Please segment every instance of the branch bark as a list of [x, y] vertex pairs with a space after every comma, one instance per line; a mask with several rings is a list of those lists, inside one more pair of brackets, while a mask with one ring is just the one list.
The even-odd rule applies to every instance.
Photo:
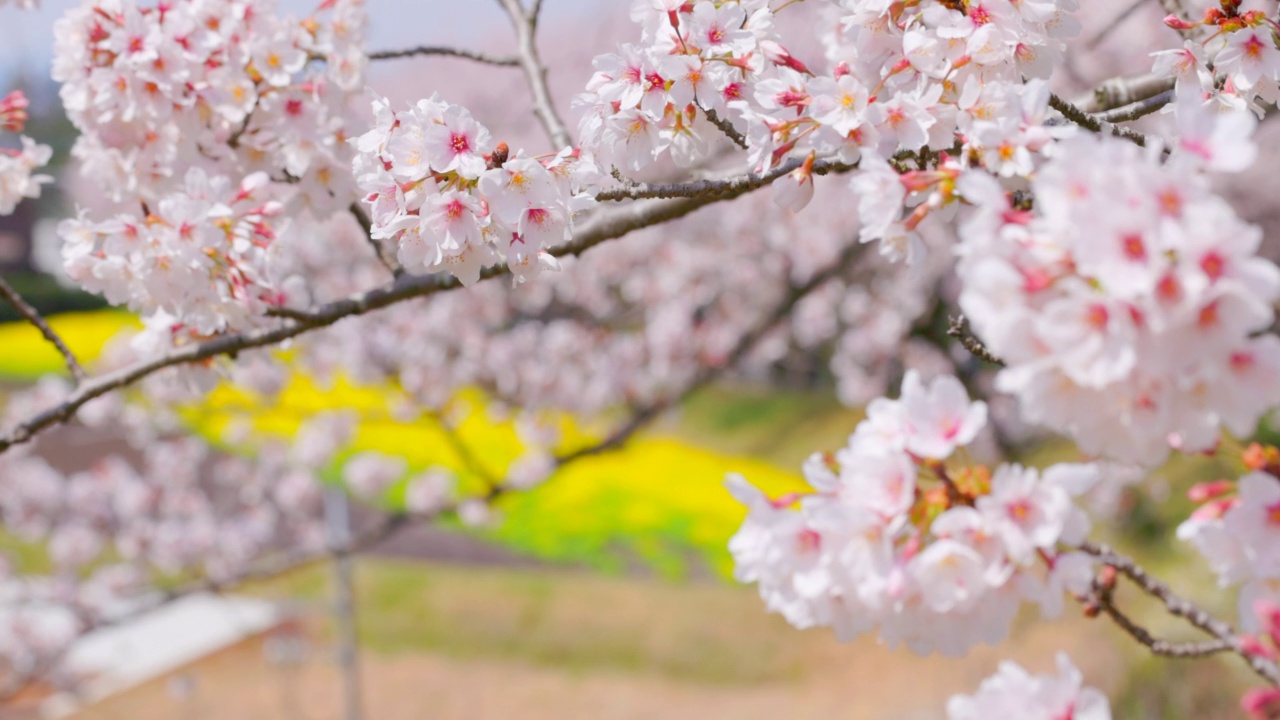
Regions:
[[369, 53], [368, 58], [373, 61], [424, 56], [440, 56], [466, 59], [485, 64], [503, 67], [520, 67], [520, 59], [514, 56], [496, 56], [474, 51], [444, 46], [420, 46], [404, 49], [377, 51]]
[[[769, 184], [802, 166], [806, 160], [802, 158], [794, 158], [763, 174], [750, 174], [721, 179], [707, 179], [687, 182], [665, 183], [629, 183], [622, 187], [603, 191], [596, 195], [597, 201], [619, 201], [631, 199], [673, 198], [690, 197], [735, 197]], [[819, 175], [848, 172], [858, 167], [857, 163], [845, 163], [837, 160], [829, 159], [813, 163], [812, 174]]]
[[[80, 408], [93, 399], [127, 386], [166, 368], [203, 361], [252, 349], [273, 346], [350, 317], [357, 317], [408, 300], [456, 289], [462, 285], [454, 278], [441, 275], [421, 275], [403, 274], [388, 285], [328, 303], [307, 311], [279, 310], [271, 314], [283, 319], [279, 325], [231, 334], [174, 349], [157, 357], [140, 361], [109, 373], [86, 379], [62, 402], [17, 425], [0, 436], [0, 452], [29, 441], [44, 430], [70, 420]], [[710, 182], [706, 194], [675, 199], [639, 202], [614, 211], [598, 213], [579, 225], [572, 241], [550, 251], [557, 257], [576, 256], [595, 246], [638, 230], [680, 218], [708, 205], [742, 196], [762, 186], [768, 181], [750, 175]], [[506, 266], [494, 266], [481, 273], [481, 279], [486, 280], [508, 274]]]
[[1163, 604], [1167, 612], [1186, 621], [1194, 627], [1215, 638], [1217, 642], [1225, 644], [1230, 651], [1243, 658], [1253, 672], [1274, 686], [1280, 686], [1280, 667], [1273, 661], [1247, 652], [1236, 630], [1228, 623], [1215, 617], [1207, 611], [1173, 592], [1165, 583], [1152, 577], [1132, 559], [1119, 554], [1104, 544], [1087, 542], [1080, 546], [1081, 550], [1100, 559], [1103, 563], [1114, 568], [1145, 593]]
[[[570, 135], [551, 98], [547, 82], [548, 71], [538, 53], [535, 40], [538, 14], [526, 11], [519, 0], [499, 0], [507, 12], [517, 35], [519, 65], [523, 68], [533, 97], [534, 112], [557, 151], [573, 145]], [[540, 4], [534, 8], [539, 9]]]
[[78, 384], [86, 378], [86, 373], [76, 357], [62, 339], [49, 325], [36, 309], [28, 303], [4, 278], [0, 276], [0, 294], [22, 317], [39, 331], [46, 341], [53, 345], [63, 358], [69, 372]]
[[1049, 105], [1060, 113], [1069, 121], [1095, 133], [1102, 134], [1109, 134], [1132, 142], [1142, 147], [1146, 147], [1149, 139], [1147, 135], [1129, 128], [1117, 125], [1098, 116], [1086, 112], [1072, 103], [1055, 94], [1050, 94]]

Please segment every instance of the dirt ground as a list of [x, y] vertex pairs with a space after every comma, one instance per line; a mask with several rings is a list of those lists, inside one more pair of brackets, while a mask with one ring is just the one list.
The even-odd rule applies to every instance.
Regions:
[[[500, 659], [459, 659], [426, 653], [364, 654], [362, 660], [365, 717], [379, 720], [553, 718], [564, 720], [666, 718], [802, 719], [913, 720], [940, 717], [949, 694], [972, 688], [991, 671], [1000, 657], [1011, 656], [1040, 671], [1050, 670], [1056, 649], [1066, 649], [1085, 665], [1089, 681], [1112, 691], [1121, 664], [1097, 625], [1072, 619], [1055, 626], [1038, 626], [1001, 653], [987, 648], [963, 661], [916, 657], [904, 651], [890, 652], [870, 642], [841, 646], [803, 636], [811, 656], [806, 675], [795, 680], [745, 684], [711, 684], [642, 673], [572, 670]], [[270, 662], [261, 638], [211, 657], [169, 679], [158, 680], [110, 699], [74, 717], [85, 720], [340, 720], [340, 678], [335, 666], [321, 657], [290, 667]]]

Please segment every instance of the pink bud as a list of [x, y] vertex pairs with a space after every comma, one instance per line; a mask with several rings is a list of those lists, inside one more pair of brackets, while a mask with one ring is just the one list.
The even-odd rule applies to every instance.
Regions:
[[1268, 658], [1274, 658], [1276, 653], [1273, 648], [1263, 643], [1260, 639], [1255, 636], [1249, 635], [1244, 635], [1239, 638], [1241, 649], [1246, 655]]
[[1241, 700], [1242, 709], [1258, 720], [1273, 720], [1280, 716], [1280, 689], [1274, 688], [1256, 688], [1245, 693]]
[[1194, 28], [1196, 24], [1185, 21], [1180, 18], [1175, 14], [1171, 14], [1166, 16], [1163, 21], [1166, 26], [1176, 30], [1188, 30]]
[[1215, 498], [1220, 497], [1229, 493], [1234, 489], [1234, 483], [1228, 480], [1223, 479], [1218, 481], [1199, 483], [1193, 486], [1188, 492], [1188, 496], [1193, 502], [1202, 503]]

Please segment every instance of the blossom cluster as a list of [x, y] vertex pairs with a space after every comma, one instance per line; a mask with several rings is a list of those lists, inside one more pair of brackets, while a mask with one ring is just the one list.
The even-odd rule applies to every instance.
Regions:
[[750, 509], [747, 519], [730, 543], [739, 581], [756, 582], [768, 607], [799, 627], [832, 626], [843, 640], [874, 629], [891, 645], [903, 643], [916, 652], [960, 655], [979, 642], [994, 643], [1005, 637], [1022, 600], [1038, 602], [1048, 615], [1060, 611], [1064, 589], [1082, 593], [1091, 579], [1091, 564], [1083, 554], [1059, 548], [1084, 540], [1089, 520], [1071, 499], [1087, 491], [1097, 477], [1091, 465], [1056, 465], [1044, 471], [1004, 464], [992, 473], [979, 466], [948, 467], [944, 461], [975, 438], [986, 422], [986, 405], [969, 399], [960, 381], [945, 375], [926, 385], [913, 370], [907, 374], [899, 400], [876, 399], [844, 448], [832, 457], [812, 456], [803, 469], [813, 492], [770, 500], [738, 476], [728, 481], [733, 494]]
[[1025, 420], [1071, 434], [1085, 452], [1141, 463], [1159, 463], [1172, 445], [1191, 452], [1213, 447], [1221, 426], [1246, 436], [1280, 395], [1280, 339], [1262, 332], [1273, 322], [1272, 304], [1280, 295], [1280, 269], [1258, 254], [1261, 230], [1242, 221], [1225, 201], [1213, 193], [1204, 166], [1239, 166], [1244, 147], [1204, 144], [1200, 153], [1177, 151], [1168, 160], [1125, 141], [1082, 136], [1060, 143], [1054, 159], [1040, 168], [1029, 188], [1035, 207], [1016, 206], [996, 180], [977, 172], [960, 179], [960, 191], [978, 209], [961, 225], [960, 304], [987, 347], [1008, 364], [997, 379], [997, 389], [1017, 396]]
[[356, 200], [348, 138], [359, 123], [354, 98], [363, 91], [363, 0], [329, 0], [312, 16], [300, 20], [278, 14], [272, 1], [177, 0], [147, 7], [136, 0], [88, 0], [57, 21], [54, 72], [68, 116], [80, 132], [72, 152], [112, 205], [97, 204], [60, 226], [65, 272], [88, 289], [143, 313], [150, 342], [158, 345], [260, 324], [264, 310], [286, 303], [284, 280], [291, 263], [279, 239], [292, 219], [294, 228], [309, 231]]
[[1249, 108], [1262, 117], [1265, 105], [1280, 99], [1280, 49], [1277, 45], [1276, 3], [1272, 0], [1232, 0], [1209, 2], [1198, 0], [1187, 7], [1194, 16], [1189, 20], [1170, 15], [1165, 24], [1182, 31], [1189, 31], [1183, 47], [1155, 53], [1154, 72], [1176, 78], [1179, 91], [1211, 97], [1221, 105], [1238, 109]]
[[[53, 178], [48, 175], [34, 173], [37, 169], [47, 165], [52, 156], [52, 149], [24, 135], [20, 139], [20, 148], [0, 148], [0, 215], [8, 215], [13, 213], [18, 203], [27, 198], [39, 198], [42, 185], [52, 182]], [[28, 118], [29, 101], [21, 90], [14, 90], [0, 100], [0, 128], [10, 132], [23, 133]]]
[[235, 188], [225, 177], [209, 177], [199, 168], [189, 169], [183, 190], [161, 197], [141, 220], [128, 212], [100, 222], [89, 219], [86, 214], [61, 222], [58, 230], [64, 241], [62, 252], [68, 275], [86, 289], [103, 295], [112, 304], [125, 305], [153, 320], [159, 317], [175, 336], [208, 337], [230, 329], [244, 329], [269, 308], [284, 305], [286, 297], [272, 267], [274, 240], [282, 229], [279, 187], [271, 184], [265, 172], [252, 174]]
[[350, 203], [350, 150], [345, 142], [355, 124], [353, 99], [363, 86], [363, 0], [331, 0], [322, 4], [323, 14], [299, 20], [277, 14], [272, 0], [252, 0], [230, 3], [219, 0], [178, 0], [147, 7], [134, 0], [88, 0], [57, 21], [53, 78], [61, 83], [61, 96], [69, 118], [81, 133], [72, 154], [83, 162], [83, 171], [114, 199], [152, 201], [181, 182], [184, 169], [199, 166], [211, 174], [239, 178], [261, 170], [272, 174], [273, 180], [294, 182], [299, 188], [299, 200], [315, 207], [319, 216]]
[[[1049, 93], [1043, 81], [1023, 86], [1023, 77], [1045, 79], [1077, 27], [1070, 15], [1074, 2], [895, 3], [845, 0], [837, 5], [826, 44], [830, 72], [816, 72], [780, 44], [774, 14], [762, 0], [736, 2], [635, 0], [632, 16], [643, 25], [643, 42], [595, 59], [596, 72], [577, 104], [587, 108], [580, 126], [583, 147], [601, 164], [639, 170], [666, 152], [679, 165], [687, 165], [708, 155], [716, 128], [707, 118], [730, 125], [743, 138], [758, 173], [790, 160], [801, 163], [778, 184], [777, 202], [793, 209], [804, 208], [813, 194], [812, 168], [816, 158], [853, 163], [866, 156], [866, 166], [888, 167], [883, 159], [926, 150], [963, 154], [968, 165], [982, 165], [1003, 176], [1031, 174], [1033, 158], [1054, 136], [1046, 127]], [[913, 259], [920, 247], [914, 228], [937, 203], [909, 203], [919, 208], [910, 219], [900, 220], [908, 194], [891, 175], [874, 171], [867, 177], [855, 172], [853, 190], [864, 197], [869, 186], [882, 188], [877, 202], [861, 204], [886, 220], [864, 224], [863, 240], [884, 239], [883, 252], [896, 259]], [[911, 196], [930, 197], [933, 183], [910, 187]]]
[[1280, 602], [1280, 449], [1254, 444], [1245, 451], [1243, 458], [1249, 472], [1235, 481], [1223, 480], [1197, 484], [1188, 494], [1202, 505], [1177, 529], [1178, 537], [1193, 544], [1207, 560], [1223, 586], [1244, 583], [1239, 596], [1240, 613], [1244, 626], [1251, 629], [1256, 627], [1256, 615], [1252, 610], [1259, 601]]
[[1094, 688], [1082, 686], [1082, 675], [1065, 654], [1059, 654], [1057, 659], [1058, 675], [1032, 675], [1015, 663], [1003, 661], [995, 675], [984, 680], [973, 696], [952, 696], [947, 705], [947, 720], [990, 720], [1008, 718], [1018, 718], [1022, 720], [1111, 720], [1110, 706], [1105, 696]]
[[464, 108], [432, 96], [400, 112], [393, 112], [386, 100], [375, 102], [376, 126], [356, 140], [355, 176], [369, 206], [373, 238], [394, 240], [399, 261], [407, 270], [430, 272], [446, 270], [466, 284], [475, 283], [483, 267], [505, 262], [520, 283], [547, 269], [557, 269], [560, 265], [547, 250], [571, 238], [573, 215], [592, 199], [576, 192], [578, 164], [576, 151], [567, 148], [555, 155], [530, 157], [494, 142], [490, 133]]

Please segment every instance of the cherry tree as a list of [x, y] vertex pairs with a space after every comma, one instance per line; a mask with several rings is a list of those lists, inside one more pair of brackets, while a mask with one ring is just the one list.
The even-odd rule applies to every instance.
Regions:
[[[1280, 449], [1246, 441], [1280, 401], [1280, 343], [1273, 332], [1280, 272], [1261, 252], [1263, 233], [1221, 191], [1267, 151], [1259, 124], [1280, 96], [1277, 4], [1271, 0], [1162, 0], [1164, 21], [1134, 4], [1120, 20], [1143, 24], [1121, 51], [1088, 56], [1115, 75], [1081, 94], [1078, 35], [1116, 20], [1111, 3], [1061, 0], [633, 0], [630, 38], [600, 47], [567, 115], [554, 96], [537, 37], [543, 1], [499, 0], [515, 37], [510, 56], [445, 46], [369, 51], [362, 0], [325, 0], [304, 18], [284, 14], [270, 0], [85, 0], [55, 25], [53, 75], [78, 136], [71, 156], [105, 199], [59, 224], [63, 269], [75, 284], [139, 315], [145, 327], [89, 369], [25, 300], [0, 278], [0, 293], [62, 353], [68, 370], [8, 399], [0, 432], [0, 516], [7, 531], [47, 547], [52, 573], [10, 572], [0, 646], [10, 693], [35, 680], [74, 683], [60, 662], [74, 638], [190, 592], [228, 588], [324, 557], [349, 555], [410, 525], [446, 517], [483, 524], [500, 498], [553, 480], [558, 467], [615, 448], [680, 400], [726, 373], [765, 378], [795, 364], [832, 375], [840, 400], [868, 411], [843, 448], [803, 464], [810, 492], [770, 498], [736, 475], [727, 488], [749, 511], [730, 547], [739, 580], [757, 584], [765, 605], [798, 627], [830, 626], [843, 640], [869, 633], [922, 654], [956, 655], [1004, 639], [1024, 602], [1051, 618], [1076, 602], [1158, 655], [1187, 659], [1232, 652], [1259, 678], [1241, 706], [1258, 718], [1275, 717], [1280, 695]], [[344, 453], [355, 424], [342, 412], [311, 416], [292, 438], [233, 435], [216, 447], [183, 426], [180, 407], [226, 382], [272, 396], [294, 371], [395, 386], [397, 417], [453, 429], [450, 400], [474, 387], [511, 410], [521, 431], [522, 454], [500, 472], [473, 462], [481, 487], [381, 452]], [[1212, 454], [1238, 464], [1241, 477], [1192, 487], [1199, 508], [1178, 529], [1239, 599], [1239, 618], [1215, 618], [1126, 557], [1093, 539], [1083, 496], [1148, 471], [1174, 454]], [[434, 62], [444, 57], [522, 73], [541, 136], [494, 133], [482, 89], [393, 101], [366, 87], [370, 61]], [[1062, 655], [1056, 675], [1034, 676], [1011, 664], [945, 709], [948, 717], [1110, 718], [1107, 702]], [[137, 450], [67, 473], [47, 459], [69, 424], [114, 428]], [[24, 136], [0, 157], [0, 213], [40, 193], [51, 150]], [[337, 543], [323, 534], [322, 477], [334, 470], [351, 495], [383, 511], [375, 525]], [[1168, 642], [1137, 623], [1116, 597], [1124, 583], [1207, 635], [1201, 642]], [[978, 460], [1052, 432], [1076, 444], [1081, 460], [1040, 469]], [[589, 441], [565, 438], [550, 417], [567, 412], [612, 423]], [[0, 102], [3, 129], [23, 133], [27, 101], [17, 92]]]

